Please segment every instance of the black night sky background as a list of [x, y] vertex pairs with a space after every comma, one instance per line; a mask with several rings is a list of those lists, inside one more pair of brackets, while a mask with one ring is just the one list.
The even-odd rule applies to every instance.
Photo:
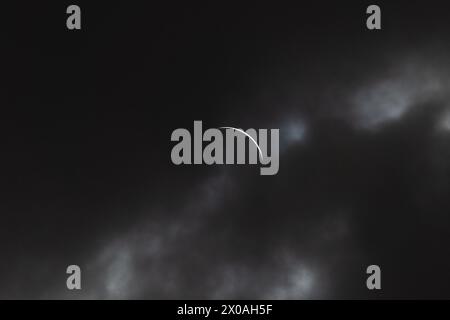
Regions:
[[[449, 6], [441, 1], [390, 1], [353, 1], [239, 2], [219, 1], [136, 3], [128, 1], [95, 3], [85, 1], [2, 5], [0, 23], [1, 46], [0, 129], [0, 299], [349, 299], [450, 298], [450, 31]], [[182, 127], [192, 131], [194, 120], [202, 120], [204, 127], [280, 128], [280, 167], [277, 176], [260, 176], [256, 166], [175, 166], [170, 160], [172, 130]], [[69, 31], [66, 27], [66, 7], [72, 3], [82, 7], [82, 31]], [[366, 290], [366, 266], [377, 263], [382, 269], [382, 291]], [[82, 291], [66, 290], [66, 268], [73, 263], [82, 268]], [[366, 29], [366, 7], [378, 3], [382, 12], [382, 30], [370, 31]]]

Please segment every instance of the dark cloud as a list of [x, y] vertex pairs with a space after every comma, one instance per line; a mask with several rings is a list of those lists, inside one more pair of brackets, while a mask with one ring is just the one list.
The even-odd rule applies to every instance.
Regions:
[[[342, 5], [334, 3], [283, 5], [233, 6], [229, 4], [100, 6], [80, 4], [86, 17], [84, 30], [76, 34], [64, 31], [65, 5], [37, 5], [27, 12], [13, 7], [4, 21], [6, 87], [2, 89], [2, 145], [0, 195], [0, 298], [267, 298], [290, 299], [319, 298], [446, 298], [450, 297], [447, 245], [450, 239], [450, 159], [449, 48], [445, 41], [450, 28], [443, 3], [422, 5], [399, 1], [382, 4], [383, 30], [371, 33], [364, 28], [365, 2]], [[280, 128], [280, 170], [276, 176], [261, 176], [254, 166], [177, 166], [170, 164], [171, 131], [182, 126], [192, 130], [193, 120], [203, 120], [204, 127]], [[75, 293], [65, 289], [65, 268], [72, 263], [82, 267], [83, 291]], [[373, 293], [365, 289], [366, 267], [371, 264], [381, 265], [383, 292]]]

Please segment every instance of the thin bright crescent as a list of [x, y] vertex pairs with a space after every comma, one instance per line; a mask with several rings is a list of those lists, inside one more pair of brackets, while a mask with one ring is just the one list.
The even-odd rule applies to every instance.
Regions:
[[242, 133], [248, 137], [256, 146], [259, 152], [262, 161], [264, 158], [262, 152], [259, 146], [255, 140], [248, 134], [244, 131], [240, 129], [232, 127], [220, 127], [218, 128], [228, 129], [232, 129]]

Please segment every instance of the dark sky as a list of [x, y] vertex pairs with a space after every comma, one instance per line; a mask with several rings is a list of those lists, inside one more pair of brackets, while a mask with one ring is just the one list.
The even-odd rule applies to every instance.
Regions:
[[[178, 2], [151, 4], [76, 2], [82, 8], [82, 31], [66, 30], [66, 7], [72, 3], [47, 4], [41, 1], [33, 4], [2, 5], [0, 24], [2, 68], [0, 134], [0, 298], [102, 299], [225, 298], [323, 299], [338, 298], [450, 298], [450, 47], [450, 22], [444, 1], [376, 1], [382, 11], [382, 30], [370, 31], [365, 27], [367, 1], [296, 1], [294, 5], [275, 1], [232, 4], [228, 1]], [[280, 169], [276, 176], [261, 176], [255, 166], [174, 166], [170, 159], [172, 130], [182, 127], [192, 130], [194, 120], [202, 120], [204, 127], [280, 128]], [[66, 290], [66, 266], [77, 263], [82, 269], [82, 291], [76, 292]], [[366, 266], [377, 263], [382, 269], [382, 291], [366, 290]]]

